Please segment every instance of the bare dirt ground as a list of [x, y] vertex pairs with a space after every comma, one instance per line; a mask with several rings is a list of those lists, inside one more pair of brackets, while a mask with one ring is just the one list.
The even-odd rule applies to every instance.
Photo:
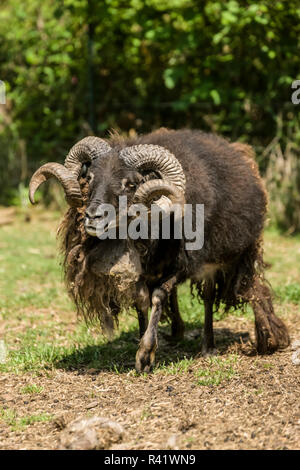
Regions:
[[[125, 432], [122, 440], [117, 442], [108, 438], [103, 446], [108, 449], [300, 449], [300, 432], [299, 367], [291, 363], [292, 349], [288, 349], [270, 356], [251, 355], [249, 344], [243, 344], [243, 338], [253, 331], [253, 323], [245, 318], [228, 317], [216, 325], [217, 342], [221, 357], [235, 356], [232, 374], [218, 385], [199, 385], [195, 379], [195, 371], [207, 364], [207, 358], [196, 357], [188, 368], [175, 374], [158, 372], [147, 376], [136, 376], [134, 372], [115, 373], [93, 369], [69, 371], [56, 369], [38, 373], [13, 374], [3, 373], [0, 378], [0, 407], [18, 410], [19, 417], [44, 413], [53, 417], [49, 422], [37, 422], [23, 430], [14, 429], [4, 421], [0, 421], [0, 449], [59, 449], [62, 429], [75, 418], [95, 415], [107, 417], [123, 425]], [[300, 324], [298, 310], [294, 305], [294, 310], [286, 320], [291, 332], [292, 341], [300, 338]], [[20, 393], [21, 388], [33, 383], [44, 391], [28, 396]], [[168, 344], [161, 339], [160, 350], [177, 347]]]

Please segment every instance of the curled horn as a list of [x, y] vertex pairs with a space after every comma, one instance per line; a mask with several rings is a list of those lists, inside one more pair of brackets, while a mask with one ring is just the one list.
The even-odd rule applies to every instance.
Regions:
[[29, 187], [29, 198], [31, 203], [34, 204], [34, 196], [36, 191], [40, 185], [51, 177], [55, 176], [62, 185], [65, 192], [67, 202], [72, 206], [78, 206], [82, 205], [82, 197], [79, 183], [72, 173], [68, 170], [62, 165], [58, 163], [47, 163], [38, 169], [34, 174], [31, 179]]
[[127, 147], [121, 150], [120, 154], [120, 158], [124, 161], [127, 166], [140, 170], [145, 169], [154, 170], [160, 173], [163, 180], [166, 180], [178, 187], [184, 194], [186, 181], [184, 173], [181, 165], [175, 156], [170, 151], [163, 147], [157, 145], [147, 144], [141, 144], [135, 146]]
[[174, 204], [178, 204], [183, 208], [185, 201], [184, 193], [178, 188], [173, 184], [163, 180], [159, 179], [155, 179], [146, 182], [139, 187], [136, 192], [134, 197], [135, 201], [149, 206], [153, 199], [159, 198], [160, 199], [154, 203], [159, 206], [167, 212], [169, 212]]
[[157, 145], [147, 144], [138, 145], [124, 148], [120, 153], [120, 157], [128, 167], [132, 167], [138, 170], [147, 169], [156, 171], [161, 175], [162, 179], [157, 179], [151, 180], [141, 185], [137, 190], [135, 194], [135, 200], [146, 204], [147, 206], [156, 196], [161, 198], [154, 203], [168, 211], [170, 211], [173, 204], [179, 204], [183, 207], [185, 200], [184, 196], [185, 192], [186, 179], [181, 164], [177, 159], [170, 151], [163, 147]]
[[90, 162], [95, 159], [104, 154], [109, 152], [111, 149], [110, 145], [107, 142], [100, 138], [92, 136], [88, 136], [80, 141], [71, 148], [65, 160], [64, 164], [66, 168], [78, 178], [83, 163]]
[[65, 192], [67, 202], [72, 206], [82, 206], [82, 196], [80, 186], [78, 180], [81, 168], [83, 163], [92, 161], [94, 159], [110, 151], [111, 148], [107, 142], [97, 137], [90, 136], [83, 139], [73, 146], [66, 157], [64, 165], [57, 163], [47, 163], [38, 169], [31, 178], [29, 188], [29, 198], [32, 204], [34, 204], [34, 196], [36, 191], [41, 184], [53, 176], [61, 183]]

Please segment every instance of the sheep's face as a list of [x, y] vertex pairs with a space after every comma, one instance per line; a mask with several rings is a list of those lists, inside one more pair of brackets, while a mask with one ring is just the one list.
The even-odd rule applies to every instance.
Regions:
[[[81, 140], [71, 148], [65, 160], [64, 165], [54, 162], [49, 162], [38, 169], [31, 178], [29, 192], [30, 201], [34, 204], [34, 195], [39, 186], [45, 181], [54, 175], [64, 188], [67, 202], [73, 207], [86, 206], [85, 221], [85, 227], [88, 234], [99, 237], [99, 230], [106, 233], [110, 226], [113, 229], [111, 215], [113, 215], [115, 228], [120, 227], [127, 223], [123, 217], [134, 201], [143, 205], [147, 212], [154, 202], [162, 212], [170, 213], [176, 205], [184, 206], [185, 177], [182, 167], [174, 155], [167, 149], [158, 145], [148, 144], [131, 145], [123, 148], [113, 148], [104, 140], [97, 137], [89, 136]], [[130, 217], [134, 216], [136, 207], [130, 212]], [[107, 227], [103, 226], [107, 222]]]
[[[127, 168], [120, 160], [117, 154], [112, 155], [111, 151], [108, 156], [100, 159], [95, 159], [89, 164], [84, 164], [81, 171], [81, 178], [85, 178], [89, 184], [88, 201], [85, 214], [85, 228], [88, 234], [92, 236], [98, 236], [99, 232], [106, 231], [108, 227], [108, 222], [105, 205], [108, 204], [114, 207], [116, 212], [116, 223], [118, 219], [119, 199], [120, 196], [126, 196], [128, 208], [132, 203], [134, 195], [137, 188], [143, 180], [143, 176], [138, 172]], [[107, 226], [103, 225], [106, 220]]]

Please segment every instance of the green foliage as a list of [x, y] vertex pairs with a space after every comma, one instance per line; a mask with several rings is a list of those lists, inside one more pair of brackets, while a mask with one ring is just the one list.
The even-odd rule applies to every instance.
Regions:
[[268, 165], [266, 173], [266, 182], [270, 199], [270, 206], [269, 211], [271, 218], [273, 224], [284, 231], [288, 231], [289, 235], [300, 231], [300, 156], [299, 147], [291, 139], [283, 151], [277, 136], [265, 152], [268, 159]]
[[[7, 85], [7, 105], [0, 105], [0, 202], [10, 201], [13, 196], [10, 188], [17, 189], [20, 181], [26, 184], [31, 173], [38, 165], [47, 161], [62, 161], [67, 151], [73, 143], [88, 133], [103, 134], [112, 127], [126, 131], [133, 129], [144, 132], [162, 125], [175, 128], [186, 126], [201, 128], [254, 144], [261, 155], [260, 162], [262, 170], [266, 169], [269, 160], [262, 150], [277, 134], [281, 145], [285, 146], [290, 138], [296, 146], [300, 143], [299, 122], [299, 108], [291, 103], [291, 83], [299, 77], [300, 13], [298, 1], [282, 2], [258, 1], [170, 0], [66, 0], [59, 2], [31, 0], [2, 0], [0, 12], [0, 77]], [[277, 120], [280, 113], [283, 125], [278, 135]], [[288, 216], [282, 221], [285, 228], [290, 222]]]

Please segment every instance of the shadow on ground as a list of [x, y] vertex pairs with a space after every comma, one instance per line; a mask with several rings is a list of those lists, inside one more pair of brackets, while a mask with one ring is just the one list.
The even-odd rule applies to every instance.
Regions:
[[[80, 373], [85, 373], [89, 369], [94, 369], [98, 371], [114, 371], [118, 373], [128, 372], [134, 368], [135, 364], [135, 355], [138, 348], [138, 330], [129, 332], [122, 332], [120, 336], [111, 341], [97, 345], [90, 345], [83, 348], [78, 348], [72, 354], [67, 354], [60, 360], [55, 363], [55, 367], [67, 370], [76, 370]], [[195, 329], [195, 324], [190, 324], [186, 323], [186, 329], [185, 338], [179, 342], [175, 343], [166, 339], [170, 332], [169, 326], [161, 326], [159, 329], [159, 345], [156, 356], [157, 365], [175, 363], [185, 358], [188, 359], [197, 357], [201, 348], [202, 328]], [[219, 355], [226, 354], [235, 345], [239, 348], [242, 343], [250, 342], [249, 334], [244, 332], [234, 332], [226, 328], [214, 328], [217, 351]]]

